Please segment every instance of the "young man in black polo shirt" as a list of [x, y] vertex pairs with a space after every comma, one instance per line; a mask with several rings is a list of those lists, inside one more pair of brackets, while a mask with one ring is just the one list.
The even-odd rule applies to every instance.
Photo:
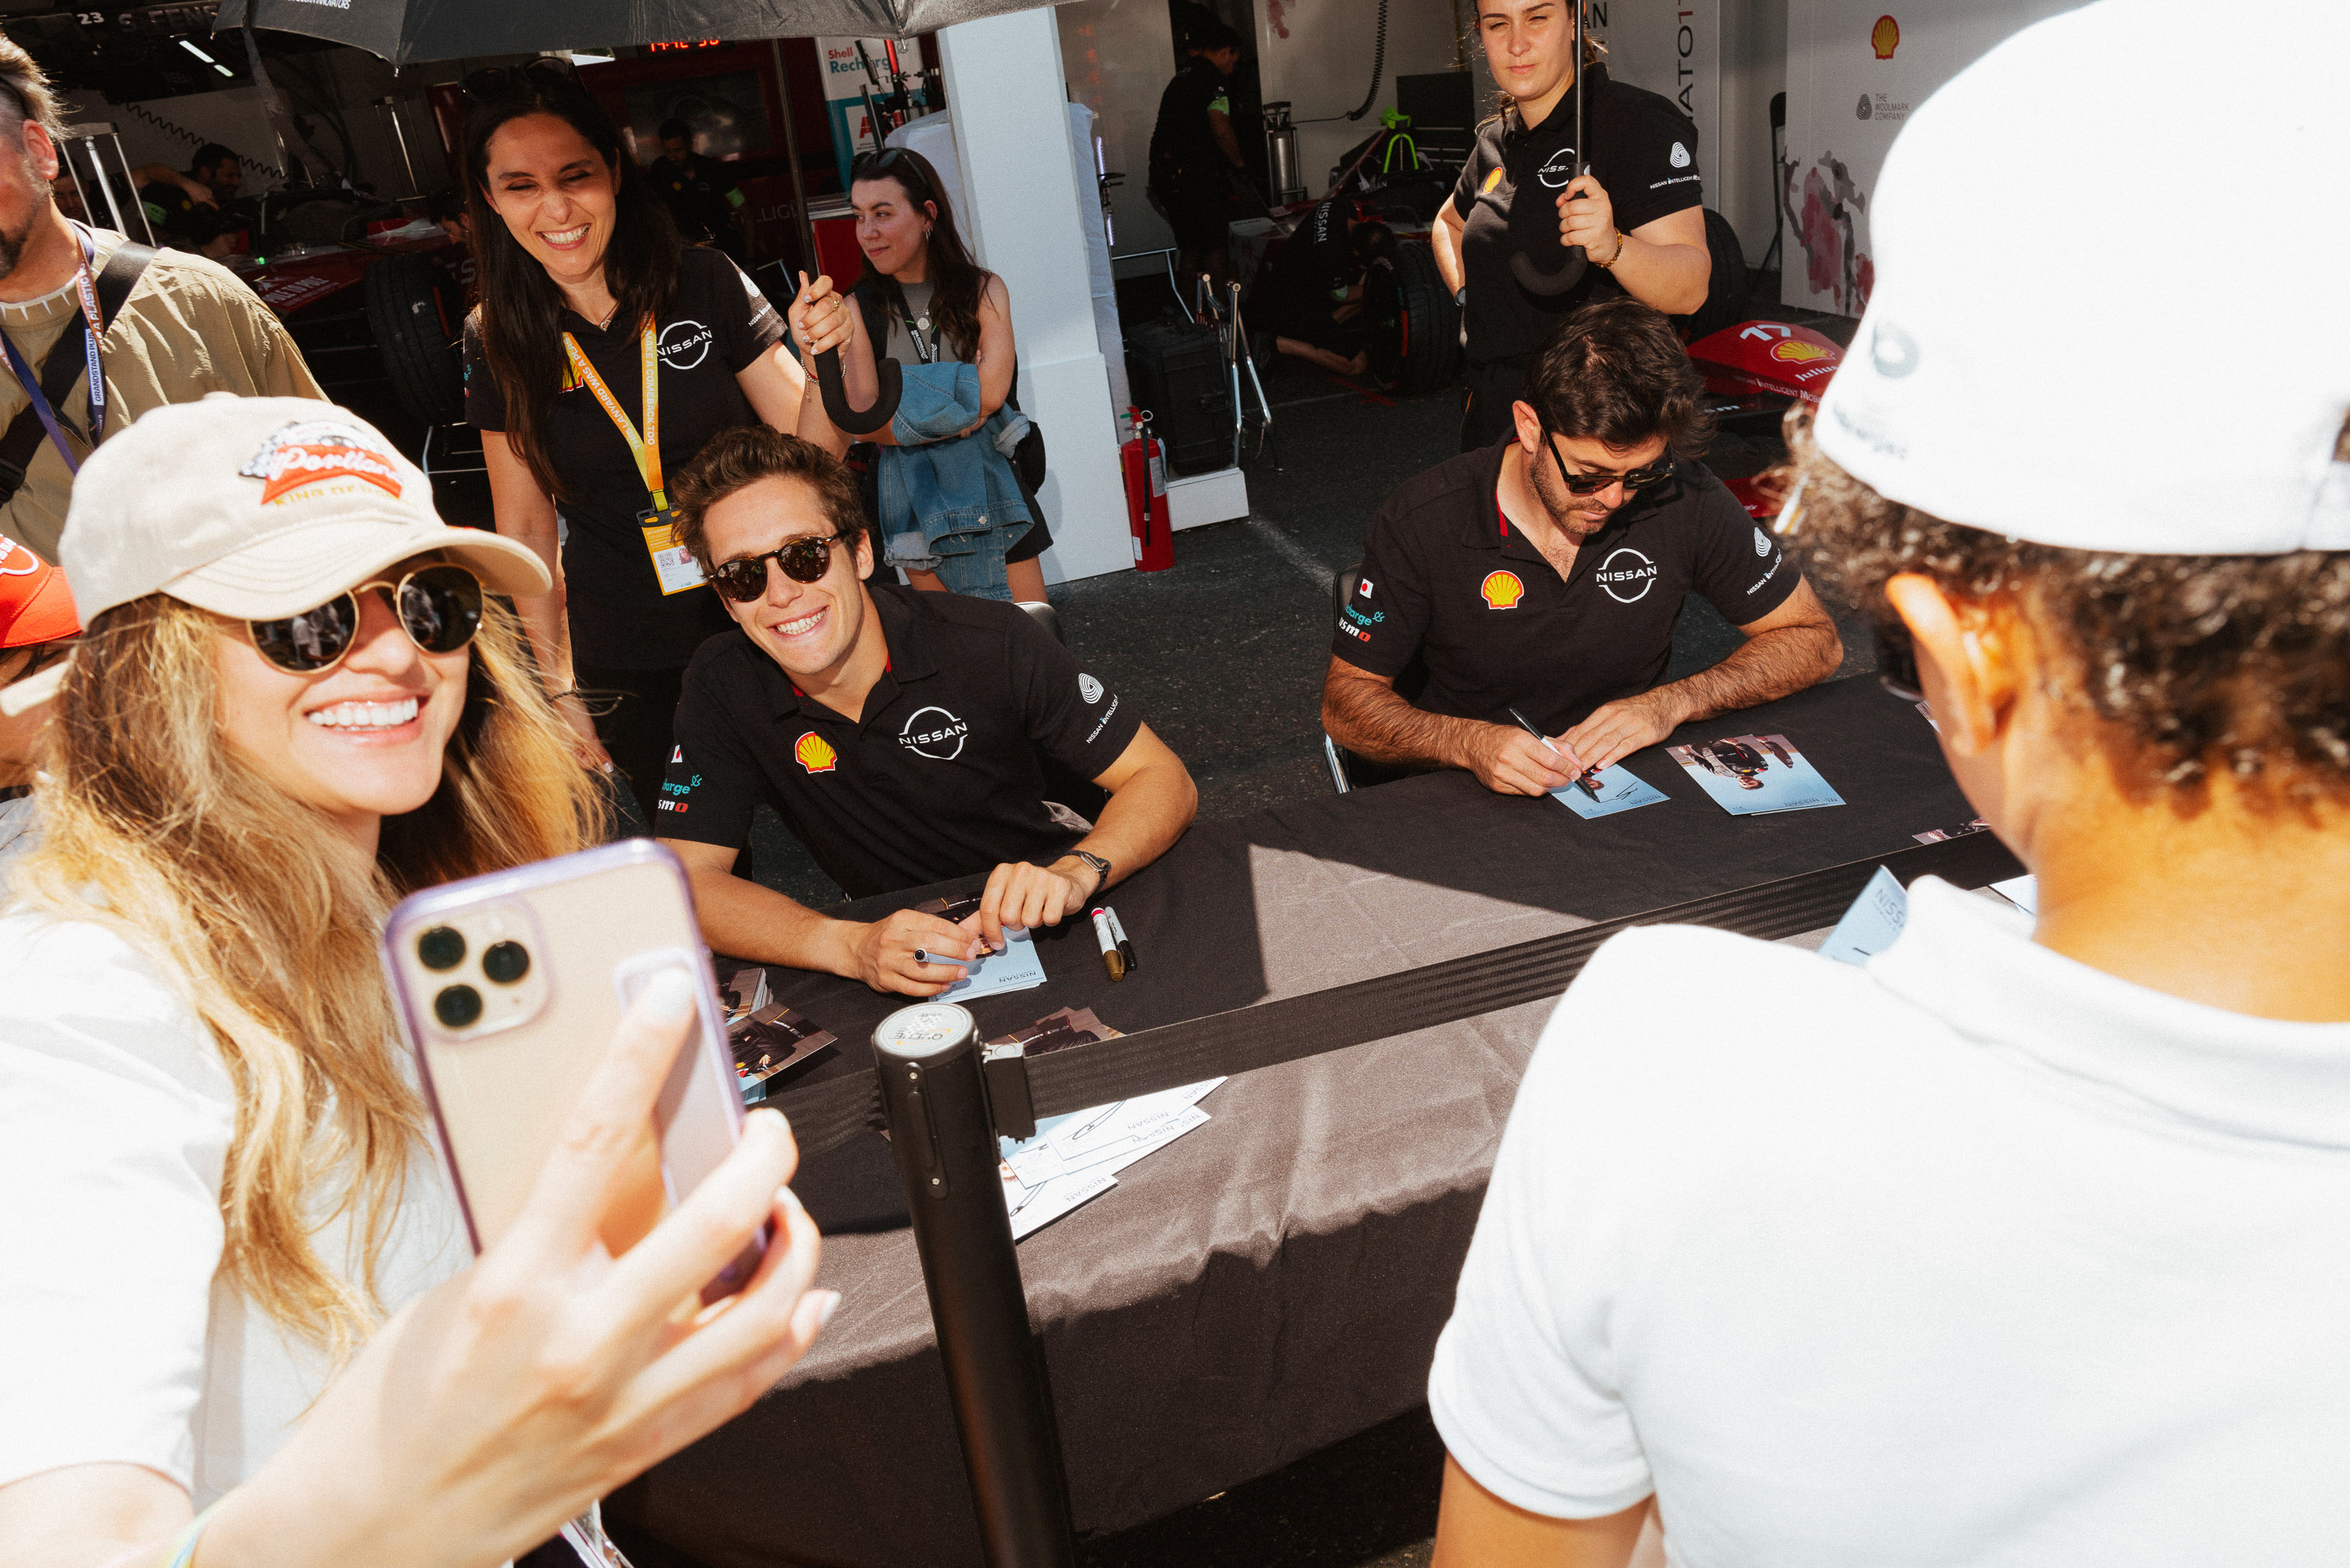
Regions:
[[[1394, 491], [1368, 528], [1361, 584], [1338, 619], [1323, 698], [1324, 727], [1338, 743], [1379, 763], [1466, 768], [1496, 793], [1542, 794], [1660, 740], [1681, 723], [1773, 700], [1823, 680], [1839, 666], [1843, 647], [1830, 618], [1778, 545], [1695, 459], [1711, 431], [1700, 406], [1703, 384], [1661, 314], [1621, 297], [1585, 306], [1534, 357], [1511, 441], [1451, 460]], [[1661, 687], [1685, 591], [1701, 592], [1746, 638], [1744, 644], [1713, 668]], [[1395, 688], [1417, 659], [1428, 677], [1415, 704]], [[1513, 706], [1551, 736], [1545, 745], [1511, 720]]]
[[[967, 959], [1003, 944], [1003, 927], [1051, 927], [1164, 852], [1193, 820], [1198, 795], [1184, 766], [1125, 703], [1014, 605], [865, 582], [874, 565], [856, 485], [840, 463], [810, 444], [756, 425], [719, 435], [678, 478], [672, 491], [681, 542], [698, 557], [739, 628], [704, 642], [686, 674], [656, 831], [689, 868], [706, 940], [731, 955], [859, 978], [878, 990], [933, 996], [966, 972], [953, 963], [917, 963], [915, 951]], [[770, 800], [821, 867], [853, 898], [987, 871], [982, 907], [967, 927], [909, 910], [870, 924], [830, 919], [729, 872], [759, 798]], [[1044, 798], [1050, 764], [1108, 793], [1090, 831]]]

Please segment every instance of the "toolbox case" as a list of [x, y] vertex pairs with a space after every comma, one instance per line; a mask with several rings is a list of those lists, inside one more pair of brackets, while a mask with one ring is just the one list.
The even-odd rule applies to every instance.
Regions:
[[1170, 466], [1176, 473], [1190, 474], [1228, 467], [1232, 463], [1233, 416], [1227, 369], [1220, 335], [1215, 327], [1170, 317], [1142, 324], [1128, 333], [1127, 348], [1131, 394], [1136, 403], [1149, 413], [1153, 433], [1164, 443]]

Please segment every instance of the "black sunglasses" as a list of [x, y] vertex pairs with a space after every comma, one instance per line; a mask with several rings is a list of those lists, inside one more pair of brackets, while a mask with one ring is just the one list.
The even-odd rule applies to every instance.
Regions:
[[1907, 625], [1896, 615], [1883, 613], [1871, 617], [1876, 644], [1876, 660], [1879, 681], [1887, 692], [1907, 701], [1924, 702], [1926, 699], [1922, 688], [1914, 640]]
[[929, 199], [929, 186], [918, 165], [911, 161], [907, 148], [889, 148], [879, 153], [859, 153], [852, 162], [851, 182], [889, 175], [896, 177], [917, 201]]
[[829, 566], [829, 545], [848, 543], [847, 535], [795, 536], [771, 552], [731, 559], [713, 567], [709, 574], [710, 582], [728, 599], [740, 603], [754, 602], [764, 594], [767, 584], [765, 564], [773, 559], [789, 579], [807, 585], [821, 580]]
[[1593, 494], [1620, 483], [1628, 493], [1670, 477], [1674, 472], [1674, 460], [1669, 453], [1652, 466], [1620, 474], [1574, 474], [1565, 470], [1551, 432], [1545, 426], [1543, 432], [1544, 444], [1552, 456], [1559, 475], [1570, 493], [1578, 495]]
[[359, 596], [380, 587], [388, 591], [403, 631], [421, 651], [440, 655], [465, 649], [480, 628], [484, 601], [481, 582], [467, 567], [436, 563], [417, 568], [397, 581], [379, 580], [359, 584], [321, 605], [282, 620], [246, 622], [255, 647], [272, 665], [294, 674], [321, 674], [339, 663], [356, 643], [360, 617]]
[[575, 64], [567, 59], [544, 56], [520, 66], [484, 67], [465, 75], [461, 83], [463, 92], [478, 101], [488, 102], [508, 93], [533, 87], [552, 88], [579, 85]]

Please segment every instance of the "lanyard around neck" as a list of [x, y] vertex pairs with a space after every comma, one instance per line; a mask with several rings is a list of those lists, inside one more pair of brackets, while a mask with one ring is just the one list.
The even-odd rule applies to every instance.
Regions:
[[[90, 266], [95, 252], [88, 236], [82, 236], [75, 282], [78, 301], [85, 323], [84, 347], [91, 417], [89, 444], [93, 450], [102, 438], [106, 410], [106, 392], [99, 344], [105, 327], [99, 313]], [[55, 412], [39, 386], [37, 379], [11, 338], [0, 332], [0, 351], [4, 351], [9, 367], [27, 394], [30, 404], [71, 475], [78, 474], [79, 461], [75, 457]]]
[[575, 372], [588, 386], [629, 449], [656, 511], [668, 510], [659, 442], [658, 354], [654, 325], [650, 317], [644, 322], [639, 337], [643, 420], [642, 433], [629, 419], [610, 389], [588, 359], [572, 334], [563, 334], [567, 352]]

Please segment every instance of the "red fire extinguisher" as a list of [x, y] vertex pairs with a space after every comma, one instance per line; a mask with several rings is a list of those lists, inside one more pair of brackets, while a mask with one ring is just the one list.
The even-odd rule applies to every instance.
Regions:
[[1168, 569], [1174, 565], [1163, 443], [1149, 434], [1147, 412], [1130, 406], [1126, 413], [1134, 435], [1121, 447], [1121, 462], [1128, 509], [1132, 548], [1137, 569], [1147, 572]]

